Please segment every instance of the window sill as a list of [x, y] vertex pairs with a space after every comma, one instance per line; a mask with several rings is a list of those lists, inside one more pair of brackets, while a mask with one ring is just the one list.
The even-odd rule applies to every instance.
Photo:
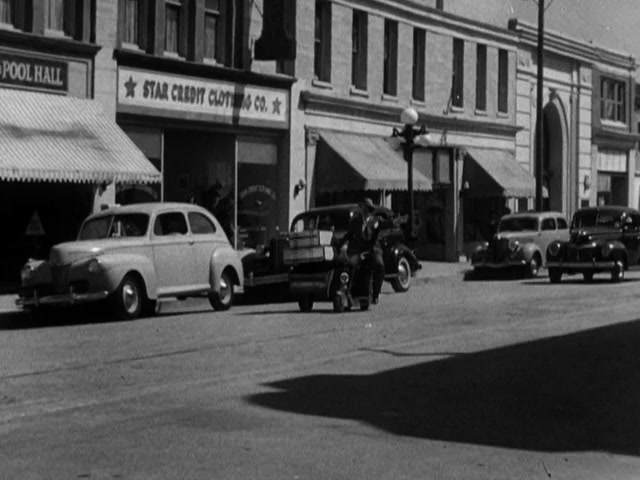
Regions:
[[411, 99], [410, 102], [411, 105], [414, 105], [420, 107], [426, 107], [426, 102], [423, 100]]
[[326, 81], [321, 80], [317, 78], [313, 78], [311, 82], [313, 86], [324, 89], [330, 90], [334, 89], [331, 83]]
[[399, 100], [397, 95], [394, 95], [383, 93], [381, 98], [383, 102], [384, 101], [389, 102], [398, 103]]
[[45, 31], [45, 36], [61, 38], [69, 38], [71, 37], [64, 32], [64, 31], [46, 28]]
[[622, 128], [626, 129], [628, 125], [624, 122], [612, 120], [603, 119], [599, 119], [602, 126], [610, 127], [615, 128]]
[[488, 114], [487, 110], [476, 109], [474, 112], [476, 116], [480, 116], [484, 117], [488, 116]]
[[360, 89], [352, 85], [349, 91], [351, 96], [356, 96], [364, 98], [369, 98], [370, 96], [368, 91]]
[[216, 60], [212, 58], [210, 58], [204, 57], [202, 61], [203, 61], [204, 64], [214, 66], [221, 66], [223, 65]]
[[123, 41], [121, 44], [121, 48], [129, 50], [141, 52], [143, 51], [141, 47], [138, 45], [133, 43], [125, 42]]
[[505, 118], [510, 118], [510, 116], [508, 112], [497, 112], [497, 117], [500, 118], [507, 119]]
[[184, 59], [184, 57], [180, 55], [180, 54], [176, 52], [164, 51], [163, 54], [163, 56], [174, 59]]
[[1, 30], [10, 31], [20, 31], [12, 24], [8, 23], [0, 22], [0, 28]]
[[449, 110], [450, 112], [455, 113], [464, 113], [464, 107], [455, 106], [451, 106]]

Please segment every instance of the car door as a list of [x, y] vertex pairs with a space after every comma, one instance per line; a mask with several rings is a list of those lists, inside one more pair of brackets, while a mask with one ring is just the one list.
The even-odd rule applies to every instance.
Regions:
[[639, 264], [640, 258], [640, 214], [633, 212], [628, 214], [627, 214], [623, 220], [622, 242], [623, 242], [627, 251], [628, 264], [630, 266]]
[[562, 241], [568, 241], [570, 236], [568, 223], [565, 218], [561, 217], [556, 217], [556, 239]]
[[219, 227], [209, 218], [205, 214], [195, 211], [189, 211], [187, 215], [193, 243], [193, 253], [194, 263], [193, 272], [198, 288], [207, 289], [211, 287], [210, 270], [212, 256], [216, 249], [223, 245], [228, 243], [225, 235]]
[[166, 211], [158, 214], [155, 219], [151, 239], [158, 286], [158, 295], [168, 295], [193, 290], [193, 258], [192, 243], [184, 213], [180, 211]]
[[541, 219], [540, 226], [540, 235], [538, 245], [540, 249], [544, 254], [549, 244], [557, 238], [557, 226], [555, 218], [549, 217]]

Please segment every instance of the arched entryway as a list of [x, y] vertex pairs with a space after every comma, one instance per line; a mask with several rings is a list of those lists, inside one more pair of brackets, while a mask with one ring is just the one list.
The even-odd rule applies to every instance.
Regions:
[[543, 110], [543, 144], [542, 167], [543, 184], [545, 188], [545, 209], [563, 212], [567, 212], [569, 207], [568, 200], [571, 194], [568, 178], [568, 160], [567, 147], [568, 131], [565, 111], [561, 100], [555, 95], [546, 105]]

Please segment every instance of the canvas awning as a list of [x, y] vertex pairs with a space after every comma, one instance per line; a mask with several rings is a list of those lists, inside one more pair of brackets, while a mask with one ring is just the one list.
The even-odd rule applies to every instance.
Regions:
[[105, 182], [148, 183], [160, 182], [162, 176], [116, 123], [103, 114], [101, 103], [91, 100], [0, 88], [0, 179], [18, 181], [43, 181], [99, 183]]
[[[328, 131], [320, 131], [320, 142], [316, 159], [316, 183], [318, 191], [325, 192], [348, 191], [385, 190], [408, 190], [408, 172], [406, 163], [400, 154], [393, 150], [383, 137]], [[413, 173], [413, 189], [417, 191], [422, 190], [432, 190], [432, 184], [430, 180], [414, 168]]]
[[519, 164], [515, 157], [514, 152], [506, 150], [478, 148], [466, 148], [467, 153], [464, 163], [463, 180], [469, 187], [465, 194], [470, 197], [494, 197], [498, 196], [511, 197], [535, 197], [535, 178]]

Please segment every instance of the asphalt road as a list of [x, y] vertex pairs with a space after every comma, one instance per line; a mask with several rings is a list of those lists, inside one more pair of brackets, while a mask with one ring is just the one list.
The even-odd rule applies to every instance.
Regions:
[[622, 284], [611, 284], [604, 276], [591, 285], [567, 279], [559, 286], [549, 284], [548, 279], [463, 281], [459, 278], [445, 278], [415, 287], [406, 294], [386, 294], [371, 312], [331, 313], [329, 304], [320, 304], [312, 314], [300, 314], [293, 302], [238, 306], [226, 313], [213, 313], [205, 302], [189, 301], [171, 305], [158, 317], [129, 322], [112, 322], [92, 311], [61, 315], [49, 324], [28, 323], [24, 317], [0, 316], [0, 479], [464, 479], [638, 479], [640, 475], [640, 274], [633, 274]]

